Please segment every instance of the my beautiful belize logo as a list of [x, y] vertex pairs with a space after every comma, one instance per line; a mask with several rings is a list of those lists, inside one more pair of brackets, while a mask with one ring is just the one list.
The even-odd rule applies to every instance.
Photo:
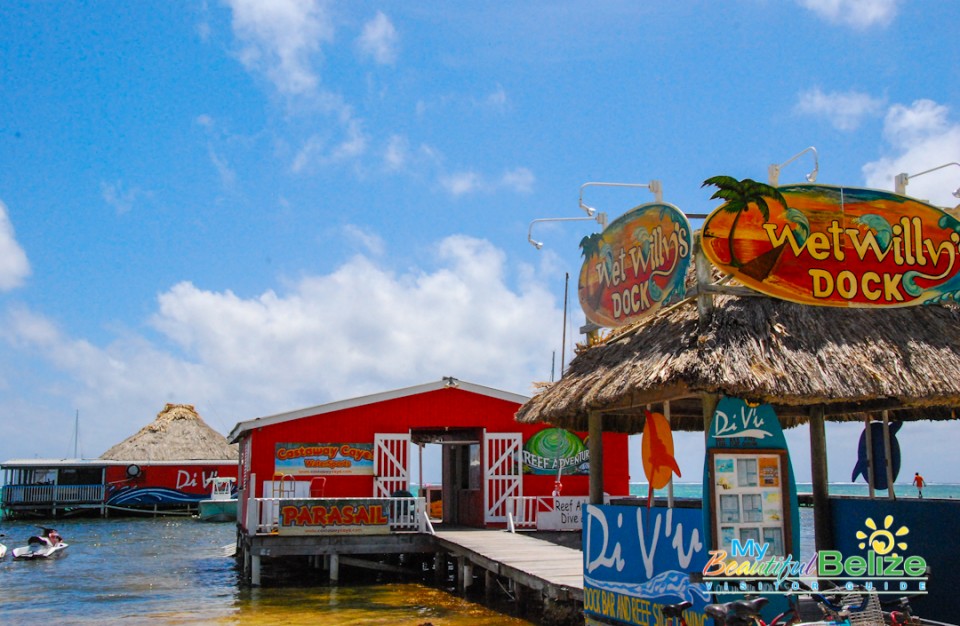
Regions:
[[767, 555], [770, 545], [750, 539], [744, 542], [733, 539], [729, 556], [725, 550], [710, 550], [710, 558], [702, 572], [708, 592], [743, 591], [770, 593], [786, 593], [803, 589], [804, 585], [815, 592], [820, 590], [817, 578], [831, 579], [848, 590], [865, 589], [882, 593], [927, 594], [927, 563], [920, 555], [905, 555], [908, 545], [906, 538], [910, 531], [904, 524], [896, 528], [893, 515], [887, 515], [880, 527], [871, 517], [865, 519], [865, 530], [858, 530], [855, 536], [863, 553], [845, 556], [839, 550], [821, 550], [805, 561], [796, 560], [790, 555]]

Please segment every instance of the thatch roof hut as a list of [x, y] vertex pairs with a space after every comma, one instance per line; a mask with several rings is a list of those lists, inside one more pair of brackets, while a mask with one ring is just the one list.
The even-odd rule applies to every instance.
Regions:
[[157, 415], [156, 419], [135, 434], [107, 450], [100, 458], [108, 460], [137, 461], [238, 460], [237, 446], [228, 443], [226, 437], [217, 432], [205, 423], [191, 404], [168, 404]]
[[603, 430], [642, 432], [644, 407], [670, 401], [674, 430], [703, 430], [703, 397], [727, 395], [772, 405], [786, 428], [806, 421], [811, 407], [822, 407], [826, 420], [839, 421], [862, 419], [865, 414], [889, 410], [890, 419], [952, 419], [960, 400], [960, 308], [946, 305], [888, 309], [850, 309], [806, 306], [762, 296], [713, 295], [713, 308], [702, 321], [694, 298], [612, 335], [577, 355], [559, 381], [548, 385], [521, 408], [516, 417], [522, 424], [541, 421], [585, 431], [591, 411], [603, 415]]

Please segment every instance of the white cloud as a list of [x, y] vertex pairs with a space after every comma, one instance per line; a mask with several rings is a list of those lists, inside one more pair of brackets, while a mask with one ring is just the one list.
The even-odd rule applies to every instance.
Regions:
[[235, 35], [242, 44], [239, 56], [244, 65], [249, 69], [263, 74], [273, 83], [279, 92], [289, 95], [305, 94], [313, 91], [317, 87], [319, 79], [313, 65], [315, 57], [319, 55], [321, 44], [333, 40], [334, 29], [323, 9], [324, 3], [319, 0], [226, 0], [233, 12], [233, 28]]
[[138, 188], [126, 189], [122, 181], [118, 181], [114, 183], [101, 182], [101, 195], [105, 202], [116, 210], [117, 214], [124, 214], [131, 211], [137, 199], [142, 193]]
[[399, 41], [399, 36], [394, 26], [386, 15], [378, 11], [375, 17], [365, 24], [361, 34], [357, 41], [358, 48], [363, 56], [371, 58], [377, 63], [387, 65], [392, 64], [397, 60]]
[[30, 266], [26, 254], [17, 241], [13, 226], [9, 219], [6, 205], [0, 200], [0, 291], [9, 291], [22, 285], [25, 279], [30, 273]]
[[503, 253], [484, 241], [456, 235], [441, 242], [436, 251], [442, 266], [432, 273], [416, 272], [398, 275], [360, 255], [329, 275], [304, 278], [289, 295], [270, 292], [245, 300], [231, 292], [207, 292], [185, 282], [160, 295], [160, 308], [152, 324], [206, 367], [230, 380], [236, 389], [282, 397], [311, 391], [321, 398], [334, 398], [433, 379], [451, 372], [464, 379], [494, 381], [496, 385], [514, 388], [526, 386], [553, 343], [546, 329], [561, 324], [551, 296], [535, 286], [516, 293], [503, 282], [508, 273]]
[[409, 142], [406, 137], [399, 135], [392, 135], [388, 140], [387, 145], [383, 153], [384, 162], [388, 170], [395, 171], [403, 170], [410, 158]]
[[[0, 337], [18, 358], [43, 358], [64, 374], [55, 382], [69, 407], [97, 416], [95, 427], [85, 428], [85, 446], [98, 454], [151, 420], [167, 401], [194, 403], [203, 417], [225, 432], [238, 421], [340, 399], [437, 380], [446, 375], [520, 393], [531, 393], [531, 382], [549, 378], [551, 352], [556, 349], [563, 316], [555, 295], [545, 290], [530, 268], [509, 266], [505, 254], [487, 241], [453, 235], [434, 246], [436, 268], [395, 273], [390, 262], [381, 263], [361, 254], [349, 260], [328, 274], [305, 277], [284, 293], [269, 291], [246, 298], [230, 291], [208, 291], [184, 281], [161, 294], [149, 325], [160, 334], [153, 340], [131, 333], [122, 334], [105, 347], [68, 336], [48, 318], [23, 310], [8, 312], [0, 324]], [[376, 247], [377, 236], [367, 233], [370, 245]]]
[[[946, 164], [960, 162], [960, 124], [950, 120], [948, 108], [929, 100], [917, 100], [909, 106], [899, 104], [890, 107], [885, 118], [884, 127], [884, 138], [891, 148], [891, 154], [866, 164], [862, 167], [867, 187], [893, 189], [895, 176], [900, 173], [915, 174]], [[909, 180], [907, 195], [928, 200], [939, 206], [954, 207], [958, 201], [952, 194], [960, 185], [960, 167], [955, 165]]]
[[230, 191], [235, 189], [237, 184], [237, 177], [236, 173], [230, 166], [226, 159], [218, 154], [211, 144], [208, 148], [208, 152], [211, 163], [217, 172], [221, 182], [222, 187], [226, 190]]
[[859, 30], [863, 30], [875, 26], [888, 26], [896, 16], [899, 0], [798, 0], [800, 5], [812, 11], [830, 23], [849, 26]]
[[384, 253], [386, 246], [382, 238], [376, 233], [352, 224], [348, 224], [343, 229], [344, 236], [349, 240], [354, 242], [373, 256], [380, 256]]
[[856, 91], [825, 93], [818, 88], [814, 88], [800, 94], [795, 110], [799, 113], [809, 115], [826, 117], [837, 130], [848, 131], [857, 129], [864, 117], [881, 115], [884, 101]]
[[501, 177], [501, 185], [506, 188], [522, 193], [528, 193], [532, 192], [535, 181], [534, 174], [527, 168], [519, 167], [507, 172]]
[[320, 135], [313, 135], [308, 138], [294, 158], [290, 169], [296, 173], [309, 171], [311, 167], [318, 165], [332, 165], [359, 158], [366, 153], [369, 139], [362, 129], [359, 121], [354, 119], [347, 122], [344, 131], [344, 135], [339, 143], [333, 144]]
[[442, 187], [451, 195], [458, 196], [473, 193], [490, 193], [502, 189], [520, 193], [528, 193], [532, 191], [535, 178], [532, 172], [528, 168], [519, 167], [506, 172], [493, 182], [477, 172], [472, 170], [457, 172], [440, 176], [439, 181]]
[[462, 171], [451, 174], [442, 175], [439, 180], [442, 187], [451, 195], [458, 196], [477, 191], [487, 186], [478, 172], [470, 171]]
[[508, 100], [506, 92], [502, 85], [498, 84], [493, 92], [487, 95], [483, 102], [488, 107], [496, 109], [505, 109], [508, 103]]

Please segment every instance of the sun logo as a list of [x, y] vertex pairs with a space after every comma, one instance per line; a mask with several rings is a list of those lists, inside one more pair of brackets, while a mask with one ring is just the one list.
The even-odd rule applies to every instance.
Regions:
[[908, 527], [902, 526], [895, 531], [890, 530], [893, 524], [893, 515], [888, 515], [884, 518], [882, 530], [876, 524], [872, 518], [867, 518], [865, 524], [870, 531], [869, 535], [860, 529], [856, 533], [856, 538], [860, 540], [859, 548], [864, 550], [868, 545], [879, 555], [885, 555], [892, 552], [895, 547], [905, 551], [908, 545], [904, 542], [896, 539], [909, 533]]

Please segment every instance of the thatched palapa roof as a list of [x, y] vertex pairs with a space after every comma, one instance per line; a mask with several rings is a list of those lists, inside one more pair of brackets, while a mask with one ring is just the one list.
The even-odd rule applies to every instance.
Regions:
[[842, 421], [861, 418], [868, 412], [888, 411], [891, 419], [952, 419], [960, 400], [960, 309], [952, 304], [888, 309], [853, 309], [807, 306], [766, 297], [721, 295], [713, 297], [714, 307], [701, 326], [695, 299], [661, 312], [576, 355], [561, 379], [545, 387], [518, 411], [517, 420], [523, 423], [545, 422], [586, 431], [590, 411], [604, 414], [604, 430], [641, 432], [643, 407], [669, 401], [674, 430], [703, 430], [702, 397], [706, 394], [719, 394], [772, 404], [785, 427], [805, 422], [811, 406], [823, 406], [827, 420]]
[[158, 413], [156, 419], [138, 432], [105, 452], [100, 459], [143, 462], [148, 461], [217, 460], [238, 460], [237, 447], [228, 443], [225, 437], [206, 424], [197, 413], [193, 405], [168, 403], [162, 411]]

